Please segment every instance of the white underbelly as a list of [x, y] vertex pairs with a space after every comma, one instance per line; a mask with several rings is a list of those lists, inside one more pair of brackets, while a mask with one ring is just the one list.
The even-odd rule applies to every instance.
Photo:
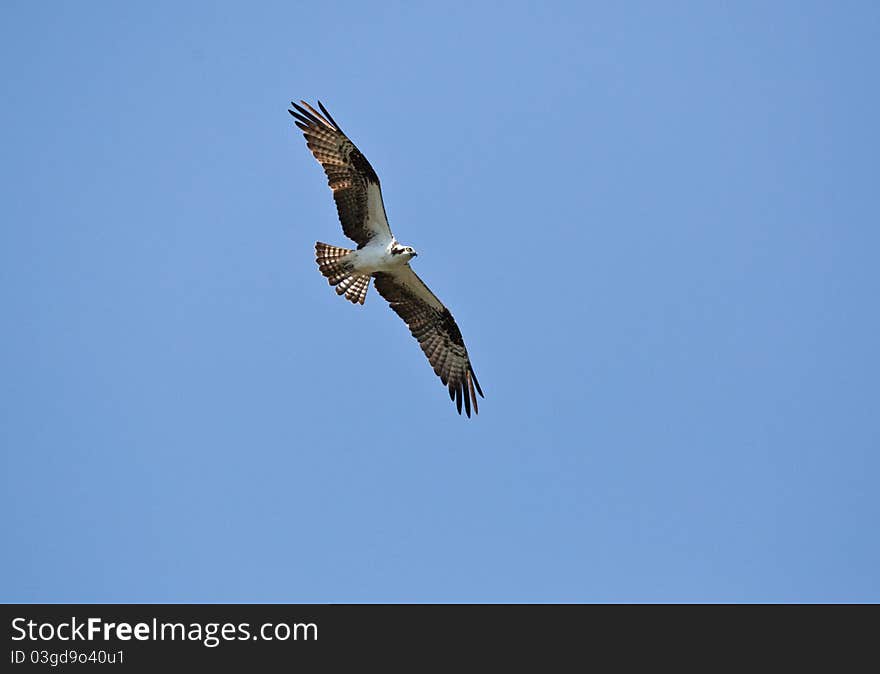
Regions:
[[388, 246], [367, 246], [357, 251], [356, 250], [354, 262], [355, 270], [362, 274], [371, 274], [378, 271], [386, 271], [394, 267], [400, 261], [390, 254]]

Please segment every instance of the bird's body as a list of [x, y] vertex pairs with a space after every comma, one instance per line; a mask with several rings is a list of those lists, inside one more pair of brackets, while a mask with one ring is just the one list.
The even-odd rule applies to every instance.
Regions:
[[320, 113], [303, 101], [301, 106], [293, 103], [294, 110], [289, 111], [304, 134], [309, 148], [323, 167], [328, 178], [344, 233], [358, 245], [353, 251], [319, 242], [315, 245], [318, 268], [340, 295], [356, 304], [363, 304], [372, 278], [378, 291], [407, 325], [461, 413], [463, 403], [468, 417], [472, 407], [478, 413], [476, 394], [483, 395], [474, 373], [460, 331], [450, 312], [415, 273], [408, 264], [417, 254], [413, 248], [399, 243], [392, 234], [385, 211], [379, 179], [372, 167], [319, 102]]
[[354, 266], [354, 272], [361, 274], [367, 274], [371, 275], [376, 272], [393, 272], [410, 261], [414, 257], [413, 253], [405, 252], [396, 254], [392, 252], [396, 246], [401, 246], [393, 238], [391, 242], [379, 241], [370, 243], [359, 250], [352, 251], [349, 256], [351, 262]]

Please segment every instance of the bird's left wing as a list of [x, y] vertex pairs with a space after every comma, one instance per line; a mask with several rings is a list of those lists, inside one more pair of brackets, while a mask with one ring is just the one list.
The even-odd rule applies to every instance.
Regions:
[[295, 110], [288, 110], [303, 133], [308, 147], [324, 169], [336, 203], [338, 215], [345, 235], [357, 243], [359, 250], [376, 237], [389, 242], [393, 238], [385, 211], [379, 179], [369, 162], [345, 134], [319, 101], [320, 113], [303, 100], [301, 106], [291, 102]]
[[468, 418], [471, 413], [471, 405], [478, 414], [476, 391], [483, 397], [482, 391], [472, 368], [461, 333], [450, 312], [406, 263], [392, 272], [377, 272], [373, 274], [376, 289], [389, 303], [391, 307], [407, 324], [442, 383], [448, 387], [450, 398], [456, 402], [457, 410], [461, 413], [463, 402]]

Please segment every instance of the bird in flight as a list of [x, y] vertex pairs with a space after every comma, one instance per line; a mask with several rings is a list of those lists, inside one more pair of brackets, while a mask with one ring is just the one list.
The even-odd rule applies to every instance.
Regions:
[[302, 100], [300, 105], [292, 102], [293, 110], [288, 110], [303, 133], [309, 149], [326, 172], [344, 234], [358, 245], [356, 251], [319, 242], [315, 243], [316, 259], [319, 269], [339, 295], [356, 304], [364, 305], [371, 278], [375, 281], [376, 290], [407, 325], [461, 413], [463, 404], [467, 416], [478, 412], [476, 393], [483, 394], [474, 372], [460, 331], [450, 312], [411, 268], [410, 261], [418, 255], [412, 247], [400, 244], [392, 234], [386, 215], [378, 176], [370, 164], [319, 101], [320, 112]]

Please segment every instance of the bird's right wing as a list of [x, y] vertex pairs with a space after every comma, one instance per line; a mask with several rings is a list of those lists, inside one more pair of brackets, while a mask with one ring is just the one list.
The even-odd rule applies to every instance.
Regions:
[[336, 203], [338, 215], [345, 235], [357, 243], [359, 250], [376, 237], [390, 241], [392, 234], [387, 220], [378, 177], [367, 160], [343, 132], [320, 102], [318, 103], [323, 115], [302, 100], [302, 106], [291, 103], [295, 110], [289, 110], [299, 128], [303, 131], [308, 147], [324, 169]]

